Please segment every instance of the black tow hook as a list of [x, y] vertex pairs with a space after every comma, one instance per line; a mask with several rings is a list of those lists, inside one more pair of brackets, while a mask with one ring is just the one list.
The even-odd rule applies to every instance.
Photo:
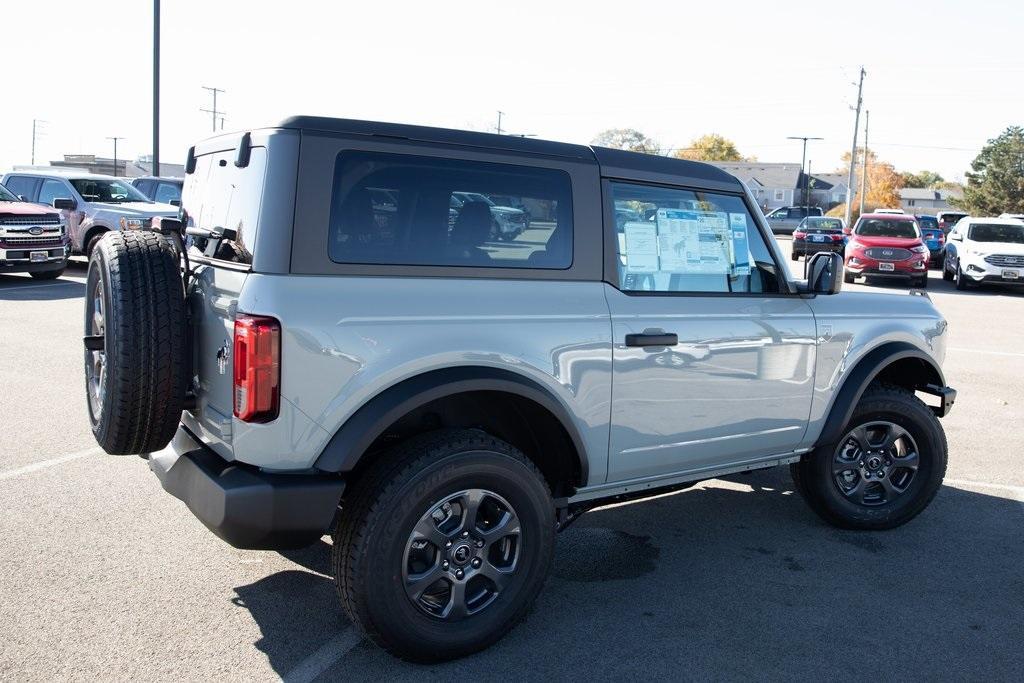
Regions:
[[83, 343], [86, 350], [95, 351], [101, 351], [105, 349], [104, 340], [104, 335], [88, 335], [83, 337]]

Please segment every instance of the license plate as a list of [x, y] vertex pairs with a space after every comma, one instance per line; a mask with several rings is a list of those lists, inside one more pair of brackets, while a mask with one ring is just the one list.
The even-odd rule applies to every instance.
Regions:
[[1003, 279], [1017, 279], [1021, 276], [1018, 270], [1002, 270], [1002, 275], [1001, 273]]
[[45, 262], [48, 257], [48, 251], [30, 251], [30, 262]]
[[890, 272], [894, 271], [894, 263], [887, 263], [883, 262], [879, 264], [879, 271], [883, 271]]

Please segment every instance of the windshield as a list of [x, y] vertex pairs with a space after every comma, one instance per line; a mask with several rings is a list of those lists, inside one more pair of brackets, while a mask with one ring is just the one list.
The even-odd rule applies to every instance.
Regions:
[[805, 226], [808, 228], [827, 230], [841, 230], [842, 224], [839, 219], [831, 218], [820, 218], [810, 217], [805, 220]]
[[913, 222], [905, 220], [867, 219], [859, 224], [855, 232], [859, 235], [873, 237], [908, 238], [914, 238], [919, 236]]
[[482, 194], [470, 192], [455, 192], [452, 194], [463, 202], [482, 202], [487, 204], [490, 206], [495, 206], [494, 202]]
[[1010, 225], [988, 224], [972, 225], [969, 232], [969, 239], [979, 242], [996, 242], [1024, 244], [1024, 227]]
[[21, 201], [2, 185], [0, 185], [0, 201]]
[[918, 216], [917, 218], [919, 225], [923, 228], [937, 228], [938, 222], [936, 218], [931, 216]]
[[81, 194], [84, 200], [91, 202], [121, 203], [126, 202], [150, 202], [139, 190], [128, 183], [119, 180], [83, 178], [69, 180], [75, 189]]

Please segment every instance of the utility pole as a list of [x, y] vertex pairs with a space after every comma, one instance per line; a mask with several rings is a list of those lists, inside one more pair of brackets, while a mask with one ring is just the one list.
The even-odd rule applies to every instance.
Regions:
[[845, 216], [845, 224], [849, 227], [852, 214], [852, 192], [857, 150], [857, 137], [859, 126], [859, 119], [862, 103], [862, 88], [864, 79], [866, 72], [861, 66], [859, 80], [854, 132], [850, 164], [848, 175], [848, 181]]
[[864, 150], [862, 165], [862, 175], [859, 210], [860, 214], [864, 214], [865, 204], [865, 200], [867, 189], [867, 183], [868, 147], [869, 111], [865, 111], [865, 127]]
[[[214, 87], [202, 86], [202, 88], [212, 92], [213, 104], [212, 109], [201, 109], [202, 112], [210, 113], [212, 116], [212, 128], [213, 132], [217, 132], [217, 120], [218, 116], [223, 116], [226, 112], [217, 110], [217, 97], [218, 93], [225, 93], [225, 90]], [[223, 117], [221, 125], [223, 129]]]
[[118, 163], [117, 148], [118, 141], [124, 139], [123, 137], [115, 136], [108, 136], [107, 139], [113, 141], [113, 164], [114, 170], [113, 175], [116, 177], [118, 174], [117, 161]]
[[152, 176], [160, 176], [159, 130], [160, 96], [160, 0], [154, 0], [153, 7], [153, 84], [152, 125]]
[[35, 165], [36, 142], [38, 137], [44, 134], [43, 125], [46, 121], [38, 119], [33, 119], [32, 136], [31, 159], [31, 165]]
[[502, 116], [505, 113], [499, 110], [497, 112], [498, 116], [497, 125], [497, 134], [500, 135], [502, 134]]
[[807, 144], [808, 140], [824, 140], [820, 137], [794, 136], [788, 136], [787, 139], [803, 141], [803, 149], [801, 167], [801, 172], [804, 176], [804, 198], [805, 210], [809, 208], [809, 170], [805, 174]]

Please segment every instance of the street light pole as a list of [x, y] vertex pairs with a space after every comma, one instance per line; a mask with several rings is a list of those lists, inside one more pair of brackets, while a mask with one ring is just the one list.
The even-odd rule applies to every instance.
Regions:
[[115, 136], [108, 136], [107, 139], [113, 141], [113, 167], [114, 169], [113, 174], [116, 178], [118, 174], [117, 161], [118, 163], [117, 149], [117, 145], [119, 140], [124, 139], [123, 137]]
[[154, 0], [153, 9], [153, 77], [152, 134], [153, 138], [152, 147], [152, 176], [160, 176], [159, 129], [160, 99], [160, 0]]
[[804, 194], [805, 214], [809, 212], [809, 173], [805, 173], [807, 144], [808, 140], [824, 140], [820, 137], [798, 136], [788, 136], [787, 139], [796, 140], [802, 140], [803, 144], [803, 149], [801, 165], [801, 173], [804, 177]]

